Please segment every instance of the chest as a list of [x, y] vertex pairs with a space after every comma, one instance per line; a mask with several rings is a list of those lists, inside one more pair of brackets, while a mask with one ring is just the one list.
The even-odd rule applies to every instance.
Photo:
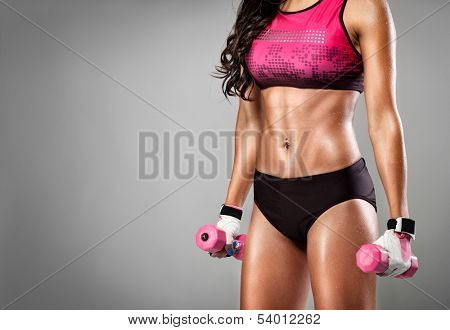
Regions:
[[329, 82], [332, 88], [335, 81], [361, 79], [362, 67], [360, 55], [355, 50], [350, 43], [348, 34], [344, 28], [338, 16], [333, 19], [324, 19], [318, 15], [314, 17], [284, 15], [278, 14], [272, 23], [265, 27], [253, 41], [250, 49], [245, 58], [248, 69], [258, 84], [263, 88], [275, 85], [285, 85], [301, 87], [321, 88]]

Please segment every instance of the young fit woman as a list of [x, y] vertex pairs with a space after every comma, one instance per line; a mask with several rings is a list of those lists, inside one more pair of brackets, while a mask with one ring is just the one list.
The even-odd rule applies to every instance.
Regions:
[[[254, 203], [242, 266], [241, 285], [241, 309], [303, 309], [311, 286], [316, 309], [374, 309], [376, 305], [376, 275], [363, 273], [355, 264], [355, 253], [362, 244], [374, 241], [378, 235], [378, 222], [373, 184], [355, 138], [352, 122], [358, 97], [364, 90], [370, 138], [373, 146], [377, 167], [387, 198], [391, 218], [408, 217], [406, 189], [406, 160], [401, 120], [397, 111], [395, 96], [395, 30], [387, 0], [243, 0], [238, 10], [237, 19], [221, 57], [221, 66], [216, 69], [222, 73], [224, 94], [240, 96], [236, 127], [234, 164], [225, 204], [238, 211], [243, 204], [254, 182]], [[211, 256], [222, 258], [228, 254], [225, 249]]]

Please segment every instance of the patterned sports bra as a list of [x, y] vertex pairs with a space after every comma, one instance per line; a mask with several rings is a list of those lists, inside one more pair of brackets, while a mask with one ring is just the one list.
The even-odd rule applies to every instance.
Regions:
[[363, 93], [363, 68], [362, 57], [354, 46], [344, 24], [343, 15], [347, 0], [319, 0], [314, 4], [302, 10], [293, 12], [286, 12], [279, 9], [275, 17], [254, 40], [249, 51], [244, 57], [249, 71], [257, 85], [262, 89], [274, 86], [288, 86], [302, 88], [353, 90]]

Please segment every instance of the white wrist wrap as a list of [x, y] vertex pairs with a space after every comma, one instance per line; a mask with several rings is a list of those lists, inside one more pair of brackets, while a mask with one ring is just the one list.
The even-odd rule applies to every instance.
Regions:
[[410, 268], [411, 264], [411, 255], [404, 261], [402, 254], [402, 249], [400, 239], [395, 233], [394, 229], [385, 230], [385, 234], [372, 243], [380, 246], [389, 252], [389, 266], [383, 273], [378, 275], [385, 277], [393, 277], [399, 275], [403, 273]]
[[216, 226], [226, 232], [226, 244], [232, 244], [233, 238], [237, 236], [239, 232], [240, 228], [240, 220], [232, 216], [228, 215], [219, 215], [219, 219]]

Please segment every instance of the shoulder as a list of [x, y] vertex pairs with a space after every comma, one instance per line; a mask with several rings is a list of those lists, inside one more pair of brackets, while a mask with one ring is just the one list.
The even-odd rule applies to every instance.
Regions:
[[345, 8], [344, 15], [344, 19], [359, 35], [365, 31], [369, 31], [374, 28], [381, 25], [389, 25], [392, 23], [392, 19], [389, 5], [387, 0], [344, 0]]
[[363, 13], [367, 16], [373, 16], [377, 13], [383, 12], [389, 5], [387, 0], [342, 0], [347, 3], [346, 4], [346, 8], [349, 8], [349, 10], [358, 12], [362, 14]]

